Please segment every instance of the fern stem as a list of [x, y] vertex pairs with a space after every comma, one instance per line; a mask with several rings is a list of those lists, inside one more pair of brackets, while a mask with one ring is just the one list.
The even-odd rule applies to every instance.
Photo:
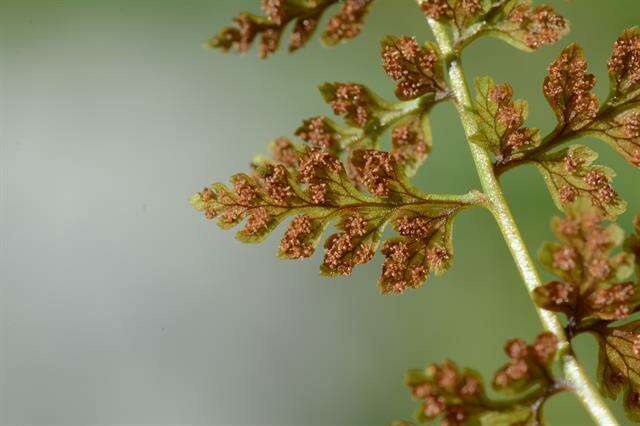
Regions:
[[[500, 229], [529, 293], [541, 284], [540, 278], [515, 221], [512, 215], [499, 182], [494, 172], [493, 164], [489, 153], [476, 144], [469, 142], [471, 153], [490, 209]], [[561, 323], [555, 314], [540, 308], [533, 304], [545, 329], [557, 335], [560, 346], [560, 359], [565, 377], [570, 383], [575, 393], [597, 425], [606, 426], [615, 426], [619, 424], [591, 383], [572, 351]], [[446, 26], [429, 18], [429, 23], [446, 63], [450, 82], [463, 127], [468, 140], [476, 132], [476, 126], [468, 111], [473, 109], [460, 58], [454, 47]]]

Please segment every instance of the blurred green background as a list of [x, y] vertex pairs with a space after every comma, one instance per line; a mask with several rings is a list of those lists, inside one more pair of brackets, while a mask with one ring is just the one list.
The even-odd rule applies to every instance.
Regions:
[[[518, 336], [531, 339], [541, 328], [521, 281], [491, 217], [481, 210], [461, 214], [455, 230], [456, 260], [451, 272], [402, 297], [380, 297], [375, 285], [381, 261], [379, 257], [347, 278], [330, 280], [317, 274], [321, 254], [306, 262], [280, 262], [275, 255], [281, 230], [262, 246], [244, 246], [192, 211], [186, 200], [192, 192], [247, 168], [248, 162], [273, 137], [291, 134], [302, 118], [330, 112], [314, 88], [323, 81], [359, 81], [390, 98], [394, 87], [380, 68], [378, 41], [388, 33], [432, 37], [413, 0], [377, 0], [362, 35], [348, 44], [327, 50], [315, 40], [294, 56], [280, 53], [260, 63], [253, 52], [242, 57], [203, 50], [200, 44], [240, 10], [257, 10], [257, 0], [101, 1], [74, 0], [4, 0], [0, 3], [2, 170], [2, 294], [0, 423], [11, 426], [152, 425], [384, 425], [394, 419], [410, 417], [415, 407], [402, 383], [405, 370], [447, 357], [480, 370], [487, 377], [506, 360], [501, 348], [506, 339]], [[513, 84], [517, 96], [530, 100], [530, 124], [549, 131], [554, 121], [540, 89], [546, 66], [564, 45], [575, 40], [585, 46], [592, 72], [599, 76], [598, 95], [606, 94], [606, 62], [612, 42], [625, 27], [640, 23], [640, 3], [636, 0], [551, 1], [572, 23], [573, 33], [558, 45], [527, 55], [493, 39], [481, 40], [464, 53], [467, 76], [488, 75]], [[458, 119], [451, 104], [433, 111], [434, 153], [415, 180], [425, 191], [460, 192], [479, 186]], [[547, 224], [556, 212], [540, 176], [527, 167], [506, 175], [504, 186], [531, 251], [551, 236]], [[601, 161], [620, 171], [615, 184], [635, 212], [640, 211], [639, 173], [625, 165], [607, 146], [589, 140], [602, 153]], [[572, 396], [562, 396], [549, 403], [548, 417], [553, 425], [587, 425], [591, 423]], [[596, 347], [588, 336], [577, 340], [577, 352], [593, 374]], [[629, 212], [620, 219], [627, 230], [632, 216]]]

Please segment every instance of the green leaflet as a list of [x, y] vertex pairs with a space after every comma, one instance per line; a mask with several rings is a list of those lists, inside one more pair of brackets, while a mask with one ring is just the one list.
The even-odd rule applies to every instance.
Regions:
[[419, 169], [425, 162], [432, 149], [432, 135], [428, 113], [424, 113], [412, 115], [399, 123], [392, 129], [391, 140], [392, 142], [391, 153], [398, 164], [402, 166], [406, 175], [410, 177], [416, 174]]
[[[525, 153], [519, 158], [512, 158], [505, 162], [498, 161], [496, 165], [498, 174], [516, 165], [528, 162], [536, 162], [542, 154], [569, 140], [585, 136], [593, 136], [613, 147], [631, 166], [640, 167], [640, 29], [635, 27], [623, 32], [614, 45], [612, 54], [608, 62], [610, 86], [610, 94], [604, 105], [600, 106], [598, 98], [592, 92], [596, 82], [595, 76], [588, 71], [583, 49], [575, 43], [569, 46], [550, 64], [548, 74], [543, 81], [543, 92], [555, 115], [558, 123], [555, 129], [545, 137], [538, 147]], [[485, 114], [484, 123], [480, 123], [480, 132], [476, 142], [495, 152], [497, 144], [495, 136], [491, 138], [492, 125], [486, 123], [491, 114]], [[615, 202], [616, 206], [606, 209], [609, 216], [621, 213], [622, 205]], [[605, 175], [602, 183], [614, 176], [609, 169], [603, 169]], [[614, 192], [605, 187], [605, 198], [614, 198]], [[557, 205], [561, 204], [556, 189], [551, 190]], [[567, 198], [571, 198], [570, 193], [566, 192]], [[547, 179], [547, 183], [557, 183]]]
[[598, 110], [598, 98], [590, 92], [595, 84], [595, 76], [587, 72], [587, 65], [582, 48], [576, 44], [573, 44], [563, 50], [549, 67], [549, 72], [543, 83], [543, 91], [546, 98], [555, 113], [561, 133], [581, 130], [590, 124], [596, 117]]
[[[422, 370], [409, 370], [405, 377], [405, 383], [410, 389], [414, 398], [422, 403], [415, 413], [416, 420], [421, 423], [431, 422], [441, 415], [445, 418], [458, 407], [460, 413], [468, 421], [485, 413], [490, 410], [481, 376], [475, 371], [468, 369], [460, 370], [454, 362], [447, 360], [440, 365], [431, 364]], [[466, 406], [473, 407], [470, 411]]]
[[521, 425], [525, 426], [529, 425], [534, 426], [534, 425], [541, 426], [532, 415], [532, 411], [530, 407], [520, 406], [514, 406], [511, 410], [499, 412], [493, 411], [485, 413], [478, 418], [477, 424], [480, 426], [506, 426]]
[[480, 375], [472, 369], [460, 369], [454, 362], [447, 360], [440, 364], [430, 364], [424, 369], [410, 370], [405, 377], [405, 384], [411, 391], [412, 395], [420, 404], [414, 416], [421, 423], [433, 422], [440, 417], [443, 425], [447, 423], [471, 425], [539, 425], [542, 420], [542, 408], [547, 398], [562, 390], [555, 387], [551, 366], [557, 350], [557, 339], [552, 333], [541, 333], [531, 345], [520, 339], [511, 340], [504, 346], [510, 362], [498, 370], [493, 381], [494, 388], [509, 395], [506, 399], [494, 400], [488, 397]]
[[[463, 207], [477, 202], [476, 196], [435, 199], [412, 187], [406, 178], [414, 174], [425, 160], [432, 147], [428, 113], [432, 106], [449, 95], [440, 68], [440, 59], [433, 46], [419, 47], [415, 39], [388, 37], [383, 45], [383, 60], [387, 73], [394, 78], [400, 70], [413, 69], [410, 77], [397, 79], [405, 100], [395, 104], [385, 101], [363, 85], [352, 83], [326, 83], [319, 89], [336, 114], [345, 118], [345, 127], [325, 117], [315, 117], [304, 121], [295, 134], [309, 145], [306, 149], [281, 137], [270, 144], [273, 159], [257, 156], [253, 162], [256, 174], [234, 176], [231, 181], [233, 189], [217, 183], [191, 198], [192, 204], [226, 229], [238, 225], [246, 219], [245, 227], [236, 235], [241, 241], [253, 243], [261, 242], [286, 219], [293, 217], [280, 245], [279, 257], [296, 259], [311, 256], [325, 229], [334, 222], [339, 229], [325, 241], [325, 259], [320, 270], [327, 275], [348, 275], [355, 266], [370, 261], [381, 242], [384, 228], [391, 222], [402, 237], [384, 244], [385, 266], [379, 285], [382, 293], [402, 293], [405, 289], [419, 287], [430, 273], [441, 273], [450, 265], [453, 251], [451, 240], [452, 219]], [[391, 128], [391, 149], [390, 153], [377, 151], [379, 136]], [[409, 93], [409, 86], [417, 91]]]
[[385, 257], [381, 277], [379, 281], [379, 288], [382, 293], [401, 293], [405, 287], [416, 288], [425, 280], [429, 273], [442, 274], [451, 266], [453, 255], [452, 233], [453, 219], [461, 209], [454, 206], [435, 206], [428, 208], [416, 209], [406, 208], [403, 215], [395, 220], [394, 229], [402, 236], [385, 241], [381, 252]]
[[551, 371], [557, 345], [557, 339], [552, 333], [541, 333], [530, 346], [522, 339], [513, 339], [508, 341], [504, 348], [506, 355], [510, 358], [509, 362], [500, 368], [495, 375], [492, 384], [493, 389], [505, 395], [512, 396], [524, 393], [537, 386], [544, 387], [552, 375]]
[[541, 308], [564, 313], [573, 320], [577, 328], [588, 327], [595, 320], [611, 321], [626, 318], [640, 305], [640, 294], [637, 290], [637, 285], [628, 281], [634, 272], [634, 254], [628, 250], [616, 252], [624, 240], [624, 233], [621, 228], [614, 224], [606, 225], [600, 212], [583, 201], [567, 208], [567, 217], [553, 219], [552, 228], [558, 238], [559, 242], [545, 244], [540, 251], [541, 264], [560, 279], [546, 284], [533, 291], [533, 298]]
[[[289, 25], [293, 24], [288, 50], [292, 52], [297, 50], [304, 46], [314, 34], [323, 16], [329, 7], [339, 2], [339, 0], [273, 0], [260, 2], [265, 16], [260, 16], [248, 13], [241, 13], [234, 18], [234, 26], [222, 28], [217, 35], [213, 37], [206, 43], [207, 47], [220, 50], [226, 52], [233, 48], [240, 53], [248, 51], [256, 39], [260, 36], [260, 43], [259, 56], [264, 59], [278, 50], [283, 33]], [[329, 19], [326, 29], [321, 40], [327, 45], [334, 45], [357, 36], [360, 32], [373, 0], [344, 0], [341, 7], [336, 14]]]
[[340, 161], [330, 153], [316, 149], [301, 149], [290, 143], [289, 148], [280, 145], [277, 150], [288, 162], [260, 159], [254, 162], [256, 170], [253, 175], [239, 174], [231, 178], [231, 188], [221, 184], [215, 184], [192, 197], [191, 204], [209, 219], [216, 218], [223, 229], [234, 227], [245, 221], [245, 227], [236, 234], [239, 240], [249, 243], [260, 243], [286, 219], [293, 218], [282, 239], [279, 252], [280, 258], [295, 259], [306, 258], [312, 255], [325, 229], [332, 223], [337, 223], [338, 232], [331, 235], [324, 244], [325, 254], [321, 269], [324, 275], [348, 275], [356, 265], [369, 262], [380, 245], [383, 232], [388, 223], [392, 223], [401, 237], [385, 242], [383, 252], [386, 258], [379, 289], [384, 293], [401, 293], [407, 289], [421, 286], [430, 273], [442, 273], [450, 264], [453, 253], [451, 237], [453, 219], [459, 211], [478, 202], [478, 195], [438, 197], [422, 193], [411, 185], [390, 153], [372, 150], [354, 151], [353, 166], [362, 178], [362, 184], [366, 192], [353, 185]]
[[597, 153], [587, 147], [579, 145], [575, 145], [553, 153], [540, 155], [532, 160], [543, 176], [554, 201], [557, 207], [562, 210], [569, 204], [574, 203], [579, 197], [589, 200], [591, 204], [609, 218], [613, 218], [625, 212], [627, 205], [626, 201], [622, 200], [610, 184], [616, 173], [610, 168], [593, 164], [598, 157]]
[[431, 18], [450, 25], [454, 31], [455, 45], [460, 50], [481, 36], [490, 36], [498, 38], [519, 49], [526, 51], [532, 51], [545, 45], [554, 43], [569, 32], [569, 24], [564, 18], [557, 14], [552, 7], [547, 5], [531, 6], [531, 0], [423, 0], [421, 4], [423, 11]]
[[383, 67], [386, 73], [394, 80], [398, 82], [395, 93], [398, 98], [402, 100], [414, 99], [429, 93], [435, 94], [437, 98], [445, 96], [447, 91], [440, 54], [436, 45], [430, 42], [421, 47], [413, 37], [405, 37], [387, 36], [381, 41]]
[[365, 86], [357, 83], [324, 83], [319, 88], [322, 95], [325, 101], [330, 104], [335, 114], [343, 116], [348, 125], [372, 132], [384, 122], [388, 121], [392, 114], [399, 111], [397, 106], [390, 103], [375, 94]]
[[531, 0], [508, 0], [506, 1], [496, 1], [494, 6], [488, 11], [485, 26], [480, 29], [481, 33], [498, 38], [523, 51], [532, 51], [545, 45], [554, 43], [564, 36], [569, 32], [569, 22], [556, 13], [552, 7], [547, 5], [531, 6]]
[[322, 37], [322, 40], [325, 45], [332, 46], [352, 38], [359, 34], [363, 26], [366, 17], [374, 0], [344, 0], [343, 4], [339, 12], [330, 19], [328, 23], [327, 28]]
[[624, 325], [615, 327], [600, 327], [592, 331], [598, 342], [599, 346], [598, 380], [601, 393], [608, 398], [616, 399], [619, 394], [624, 391], [624, 408], [629, 419], [635, 422], [640, 421], [640, 321], [633, 321]]
[[640, 30], [634, 28], [624, 32], [615, 43], [612, 55], [609, 61], [610, 95], [606, 103], [598, 110], [598, 98], [590, 92], [595, 84], [595, 76], [586, 72], [587, 66], [582, 49], [576, 45], [572, 45], [565, 49], [549, 68], [549, 74], [545, 79], [543, 87], [545, 95], [556, 114], [559, 124], [549, 143], [564, 137], [574, 138], [580, 136], [591, 135], [605, 142], [611, 146], [633, 166], [640, 167]]
[[613, 51], [608, 63], [610, 86], [610, 95], [605, 105], [601, 109], [593, 123], [586, 129], [585, 133], [597, 137], [611, 146], [633, 166], [640, 167], [640, 30], [637, 26], [623, 32], [613, 46]]
[[475, 142], [497, 154], [496, 170], [498, 174], [520, 164], [529, 163], [535, 164], [544, 177], [556, 205], [561, 209], [581, 198], [585, 198], [610, 219], [626, 211], [627, 203], [618, 196], [610, 182], [616, 174], [612, 169], [592, 164], [598, 155], [585, 147], [575, 146], [553, 153], [547, 153], [561, 143], [584, 136], [593, 136], [604, 141], [616, 150], [632, 165], [640, 168], [640, 30], [633, 28], [624, 32], [615, 43], [608, 65], [611, 84], [610, 97], [600, 109], [598, 98], [591, 92], [595, 84], [595, 76], [588, 72], [583, 50], [580, 46], [573, 44], [563, 50], [551, 64], [543, 85], [544, 95], [555, 113], [558, 123], [556, 127], [538, 146], [501, 161], [499, 154], [501, 150], [499, 142], [505, 127], [500, 121], [490, 121], [496, 114], [497, 104], [485, 100], [493, 83], [489, 80], [481, 80], [477, 83], [480, 95], [476, 107], [476, 120], [478, 124], [478, 133], [474, 138]]
[[640, 167], [640, 106], [617, 114], [607, 115], [601, 116], [586, 129], [585, 134], [594, 136], [608, 144], [613, 148], [630, 164], [635, 167]]
[[325, 150], [337, 156], [341, 155], [345, 149], [366, 137], [361, 129], [353, 127], [344, 127], [339, 125], [329, 118], [322, 116], [317, 116], [303, 121], [299, 128], [295, 131], [295, 135], [307, 143], [313, 148]]
[[526, 102], [520, 100], [512, 101], [513, 92], [511, 86], [504, 84], [496, 85], [490, 77], [476, 78], [475, 84], [477, 96], [472, 114], [477, 124], [477, 133], [472, 136], [471, 140], [494, 154], [499, 163], [504, 163], [522, 157], [527, 151], [537, 147], [540, 143], [539, 130], [522, 127], [528, 115], [528, 107]]
[[414, 99], [393, 104], [384, 100], [363, 85], [352, 83], [325, 83], [320, 88], [322, 95], [335, 114], [344, 117], [347, 125], [341, 126], [326, 118], [318, 117], [306, 121], [295, 133], [312, 146], [340, 155], [344, 153], [347, 172], [357, 183], [361, 183], [353, 164], [353, 152], [364, 149], [378, 149], [379, 139], [387, 130], [391, 129], [391, 152], [396, 162], [405, 168], [404, 175], [413, 176], [426, 159], [431, 149], [431, 134], [428, 117], [431, 108], [438, 102], [436, 93], [428, 92]]
[[610, 92], [609, 105], [614, 106], [624, 105], [640, 100], [640, 27], [634, 27], [624, 31], [614, 44], [612, 55], [609, 60], [608, 64], [610, 84]]

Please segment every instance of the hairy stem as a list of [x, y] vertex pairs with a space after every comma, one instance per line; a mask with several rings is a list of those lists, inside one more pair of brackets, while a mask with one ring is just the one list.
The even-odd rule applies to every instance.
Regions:
[[[489, 153], [476, 144], [469, 142], [471, 153], [490, 209], [496, 220], [529, 293], [541, 284], [537, 271], [513, 217], [495, 173]], [[596, 424], [604, 426], [617, 426], [618, 423], [591, 383], [572, 351], [561, 323], [555, 314], [534, 305], [544, 328], [557, 336], [559, 343], [561, 364], [566, 379]], [[450, 82], [464, 130], [468, 139], [476, 132], [476, 125], [469, 112], [472, 108], [472, 104], [461, 64], [460, 58], [454, 47], [446, 26], [429, 18], [429, 23], [446, 63]]]

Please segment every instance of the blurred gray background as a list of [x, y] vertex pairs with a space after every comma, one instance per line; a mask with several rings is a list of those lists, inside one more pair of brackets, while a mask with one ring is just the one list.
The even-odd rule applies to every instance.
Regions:
[[[493, 220], [482, 210], [467, 212], [458, 219], [455, 234], [456, 260], [451, 272], [402, 297], [380, 297], [375, 284], [381, 262], [379, 257], [347, 279], [329, 280], [318, 275], [319, 254], [305, 262], [286, 262], [275, 259], [281, 229], [262, 246], [245, 246], [191, 210], [187, 200], [193, 192], [245, 169], [253, 154], [264, 152], [267, 140], [292, 133], [302, 118], [330, 112], [314, 88], [323, 81], [361, 81], [389, 98], [394, 88], [380, 68], [377, 42], [386, 34], [410, 34], [426, 41], [431, 35], [413, 0], [377, 0], [362, 35], [347, 45], [325, 50], [316, 40], [294, 56], [281, 53], [262, 63], [255, 58], [255, 50], [244, 56], [224, 55], [204, 50], [200, 44], [240, 10], [258, 10], [254, 0], [93, 1], [81, 0], [4, 0], [0, 2], [1, 84], [1, 273], [0, 424], [9, 426], [160, 425], [387, 425], [392, 419], [409, 418], [415, 407], [402, 383], [405, 370], [449, 357], [489, 375], [506, 360], [501, 348], [505, 339], [518, 336], [531, 339], [541, 328]], [[592, 71], [599, 76], [598, 94], [606, 94], [606, 62], [612, 42], [623, 28], [640, 23], [640, 3], [636, 0], [551, 2], [573, 22], [573, 33], [559, 45], [528, 55], [495, 40], [481, 40], [464, 53], [468, 76], [485, 75], [513, 83], [517, 96], [531, 101], [530, 124], [549, 130], [553, 117], [539, 89], [548, 63], [570, 40], [585, 44]], [[462, 192], [478, 185], [459, 123], [451, 104], [433, 111], [434, 152], [415, 180], [422, 189], [437, 192]], [[556, 211], [536, 170], [522, 168], [503, 180], [517, 219], [532, 251], [551, 236], [547, 224]], [[618, 188], [635, 212], [639, 210], [638, 171], [629, 169], [607, 146], [587, 141], [602, 152], [601, 161], [619, 169]], [[561, 396], [548, 405], [552, 425], [586, 425], [591, 423], [571, 396]], [[596, 348], [587, 336], [577, 341], [577, 350], [593, 375]], [[621, 222], [628, 230], [632, 214], [625, 214]]]

